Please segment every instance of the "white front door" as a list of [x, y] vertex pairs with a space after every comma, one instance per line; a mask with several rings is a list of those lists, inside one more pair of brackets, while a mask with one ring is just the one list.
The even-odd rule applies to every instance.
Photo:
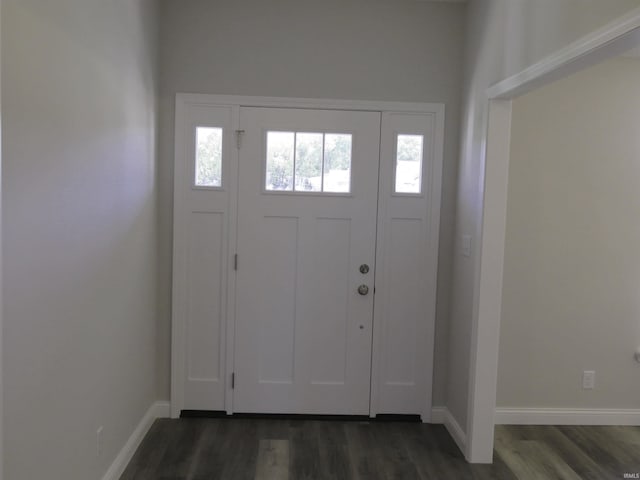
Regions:
[[370, 395], [374, 272], [378, 190], [380, 113], [343, 111], [263, 108], [240, 108], [240, 127], [243, 132], [239, 160], [236, 307], [234, 412], [287, 413], [369, 415]]

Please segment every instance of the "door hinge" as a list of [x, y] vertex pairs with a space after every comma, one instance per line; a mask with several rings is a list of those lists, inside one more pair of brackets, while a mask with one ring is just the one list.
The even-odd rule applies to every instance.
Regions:
[[231, 388], [234, 389], [235, 387], [235, 373], [234, 371], [231, 375]]
[[237, 149], [239, 149], [241, 148], [242, 140], [245, 130], [236, 130], [236, 135]]
[[234, 270], [237, 271], [238, 269], [238, 254], [235, 254], [234, 257]]

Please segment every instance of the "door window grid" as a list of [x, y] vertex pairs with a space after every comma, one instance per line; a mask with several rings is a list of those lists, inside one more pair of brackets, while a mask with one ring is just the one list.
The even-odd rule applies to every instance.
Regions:
[[270, 192], [323, 193], [350, 193], [351, 179], [352, 135], [343, 133], [298, 132], [284, 131], [267, 131], [267, 139], [265, 177], [265, 191]]
[[398, 134], [396, 137], [396, 151], [394, 193], [407, 194], [421, 194], [422, 184], [423, 148], [424, 139], [424, 135], [418, 135]]
[[223, 132], [223, 128], [205, 127], [196, 127], [195, 138], [195, 159], [194, 186], [201, 187], [218, 188], [222, 187], [222, 154]]

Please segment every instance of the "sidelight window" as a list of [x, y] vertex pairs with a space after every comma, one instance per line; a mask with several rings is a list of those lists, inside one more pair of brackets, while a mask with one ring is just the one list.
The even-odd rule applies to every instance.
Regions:
[[200, 187], [222, 187], [222, 142], [223, 132], [222, 128], [196, 127], [196, 134], [195, 165], [195, 186]]
[[397, 134], [396, 151], [395, 176], [395, 186], [394, 193], [411, 194], [421, 194], [422, 174], [423, 146], [423, 135], [409, 135]]

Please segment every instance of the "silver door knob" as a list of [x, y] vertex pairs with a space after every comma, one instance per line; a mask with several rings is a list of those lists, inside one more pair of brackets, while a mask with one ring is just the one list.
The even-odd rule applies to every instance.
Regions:
[[368, 286], [363, 284], [358, 287], [358, 293], [363, 296], [367, 295], [369, 291], [369, 287]]
[[366, 264], [362, 264], [359, 268], [360, 273], [365, 274], [367, 274], [369, 271], [369, 266]]

